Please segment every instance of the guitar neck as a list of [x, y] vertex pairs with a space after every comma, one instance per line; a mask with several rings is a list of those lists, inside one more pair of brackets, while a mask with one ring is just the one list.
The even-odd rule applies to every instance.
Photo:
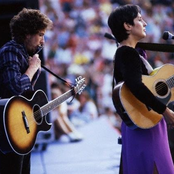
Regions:
[[73, 96], [73, 89], [72, 89], [68, 91], [62, 95], [49, 102], [45, 105], [40, 108], [41, 110], [42, 116], [44, 116], [54, 109], [59, 105], [65, 101], [72, 96]]

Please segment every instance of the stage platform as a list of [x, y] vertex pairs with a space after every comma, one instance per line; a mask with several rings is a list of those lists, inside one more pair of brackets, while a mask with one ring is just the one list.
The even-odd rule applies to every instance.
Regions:
[[106, 118], [100, 118], [87, 124], [82, 127], [78, 128], [83, 135], [85, 139], [79, 142], [70, 143], [67, 136], [62, 136], [60, 140], [56, 140], [48, 144], [46, 150], [43, 151], [39, 150], [33, 150], [31, 158], [31, 174], [118, 174], [119, 172], [120, 155], [121, 151], [121, 145], [118, 144], [118, 138], [120, 135], [119, 131], [113, 128], [110, 124]]

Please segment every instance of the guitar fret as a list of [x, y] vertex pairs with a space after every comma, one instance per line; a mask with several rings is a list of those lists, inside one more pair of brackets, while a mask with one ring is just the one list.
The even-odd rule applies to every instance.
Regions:
[[54, 109], [60, 104], [64, 101], [68, 99], [68, 98], [72, 96], [72, 90], [70, 90], [63, 95], [55, 99], [50, 102], [49, 102], [45, 105], [42, 107], [41, 108], [43, 116], [47, 114], [52, 110]]

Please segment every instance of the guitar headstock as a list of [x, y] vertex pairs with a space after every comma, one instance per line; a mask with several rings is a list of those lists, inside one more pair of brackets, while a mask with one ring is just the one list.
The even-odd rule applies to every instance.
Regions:
[[80, 76], [75, 79], [76, 83], [76, 85], [74, 88], [75, 94], [78, 94], [76, 93], [81, 94], [84, 89], [86, 86], [85, 82], [85, 78], [84, 78], [81, 76]]

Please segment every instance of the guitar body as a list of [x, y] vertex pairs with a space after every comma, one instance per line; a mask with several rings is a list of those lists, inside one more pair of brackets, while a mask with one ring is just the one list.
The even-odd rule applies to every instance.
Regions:
[[[18, 154], [23, 155], [29, 153], [32, 149], [35, 143], [36, 138], [39, 131], [46, 131], [50, 129], [51, 125], [46, 120], [46, 116], [41, 116], [41, 114], [40, 107], [44, 105], [48, 102], [47, 98], [44, 92], [40, 90], [39, 90], [37, 91], [36, 91], [31, 99], [28, 99], [22, 96], [16, 96], [9, 99], [6, 103], [3, 112], [3, 124], [5, 135], [9, 145], [8, 146], [5, 142], [5, 145], [1, 145], [1, 150], [6, 153], [6, 152], [10, 151], [10, 149], [17, 153]], [[1, 144], [2, 140], [0, 143]]]
[[[126, 85], [123, 84], [125, 83], [121, 83], [115, 86], [113, 91], [112, 96], [113, 103], [115, 107], [117, 112], [120, 116], [126, 125], [132, 129], [136, 129], [137, 127], [134, 123], [131, 118], [127, 113], [125, 110], [124, 103], [122, 103], [120, 97], [121, 99], [120, 93], [121, 93], [123, 88], [121, 87]], [[130, 93], [132, 92], [128, 91], [130, 90], [124, 92]]]
[[[124, 83], [121, 83], [113, 89], [113, 102], [116, 109], [119, 114], [123, 120], [126, 124], [128, 126], [133, 129], [134, 129], [138, 127], [144, 129], [146, 129], [154, 127], [161, 120], [163, 116], [154, 111], [138, 100], [130, 91]], [[150, 91], [162, 102], [167, 105], [172, 101], [174, 100], [174, 89], [172, 88], [174, 85], [174, 66], [171, 64], [167, 64], [157, 69], [156, 70], [152, 75], [148, 76], [143, 75], [142, 78], [143, 83], [147, 86]]]

